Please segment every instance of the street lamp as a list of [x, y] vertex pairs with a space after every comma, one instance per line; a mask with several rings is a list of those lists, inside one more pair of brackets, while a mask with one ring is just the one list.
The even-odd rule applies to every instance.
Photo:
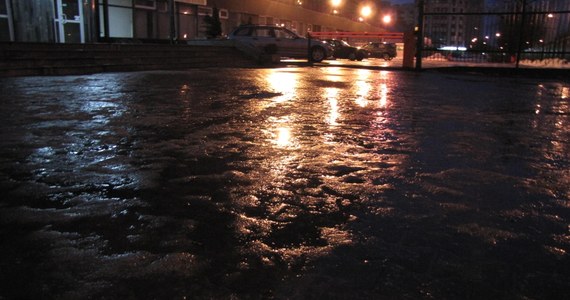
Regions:
[[386, 25], [390, 23], [391, 23], [392, 19], [391, 15], [385, 15], [382, 20], [385, 25], [386, 23]]
[[334, 15], [338, 15], [339, 13], [338, 7], [342, 4], [342, 0], [330, 0], [330, 3], [333, 8], [332, 12], [333, 12]]
[[372, 13], [372, 8], [368, 5], [362, 7], [360, 13], [362, 18], [368, 18]]

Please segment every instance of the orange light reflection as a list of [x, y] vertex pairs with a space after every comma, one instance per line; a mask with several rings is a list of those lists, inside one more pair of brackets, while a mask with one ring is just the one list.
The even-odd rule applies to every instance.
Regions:
[[382, 83], [380, 86], [380, 102], [379, 104], [381, 108], [383, 108], [387, 107], [388, 101], [388, 88], [386, 83]]
[[369, 103], [368, 99], [371, 88], [371, 83], [370, 85], [369, 79], [371, 72], [370, 70], [359, 70], [357, 74], [358, 74], [358, 80], [356, 81], [357, 91], [357, 97], [355, 101], [358, 106], [362, 107], [366, 107]]
[[277, 128], [277, 133], [276, 137], [275, 142], [278, 147], [285, 148], [291, 145], [291, 129], [287, 127], [281, 127]]
[[296, 89], [298, 85], [298, 74], [281, 70], [271, 70], [267, 77], [267, 81], [272, 89], [276, 92], [283, 94], [279, 96], [272, 99], [274, 103], [280, 103], [288, 101], [294, 99], [296, 96]]
[[325, 88], [326, 96], [330, 106], [330, 110], [329, 115], [327, 121], [328, 124], [332, 126], [336, 126], [338, 125], [337, 120], [339, 118], [339, 114], [338, 99], [339, 89], [337, 88]]

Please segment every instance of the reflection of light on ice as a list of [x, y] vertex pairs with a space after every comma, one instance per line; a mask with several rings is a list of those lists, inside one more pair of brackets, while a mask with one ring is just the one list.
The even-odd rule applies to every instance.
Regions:
[[279, 92], [283, 94], [282, 95], [273, 99], [273, 101], [279, 103], [287, 101], [292, 99], [296, 94], [296, 89], [298, 82], [298, 76], [296, 73], [286, 72], [279, 70], [271, 70], [271, 73], [267, 76], [267, 81], [275, 92]]
[[272, 124], [272, 128], [267, 131], [265, 131], [271, 135], [271, 142], [278, 147], [283, 148], [289, 148], [294, 146], [292, 129], [288, 125], [292, 120], [288, 117], [279, 118], [271, 117], [267, 120]]
[[362, 69], [363, 70], [358, 70], [357, 75], [358, 73], [358, 81], [356, 82], [357, 88], [357, 95], [356, 104], [362, 107], [366, 107], [368, 104], [368, 98], [371, 88], [371, 84], [370, 86], [369, 80], [371, 73], [371, 71]]
[[355, 101], [358, 106], [362, 107], [366, 107], [368, 104], [368, 98], [371, 87], [370, 82], [369, 84], [368, 79], [371, 73], [370, 70], [359, 70], [357, 74], [358, 74], [358, 81], [356, 81], [357, 89], [357, 97]]
[[384, 108], [387, 106], [388, 98], [388, 89], [387, 84], [383, 83], [382, 83], [380, 87], [380, 107]]
[[361, 107], [366, 107], [368, 104], [367, 96], [370, 90], [370, 86], [367, 82], [361, 81], [357, 81], [356, 84], [358, 88], [358, 93], [355, 103]]
[[326, 96], [329, 102], [330, 106], [330, 111], [329, 116], [327, 122], [328, 120], [329, 125], [334, 126], [338, 125], [337, 120], [339, 116], [338, 101], [338, 97], [339, 89], [337, 88], [326, 88]]
[[290, 145], [291, 143], [291, 132], [290, 128], [282, 127], [281, 127], [277, 129], [277, 134], [275, 142], [279, 147], [286, 147]]
[[[339, 81], [340, 78], [337, 77], [343, 74], [342, 69], [339, 67], [331, 67], [327, 69], [327, 73], [328, 75], [326, 77], [327, 80], [335, 81]], [[337, 80], [334, 79], [339, 79]]]

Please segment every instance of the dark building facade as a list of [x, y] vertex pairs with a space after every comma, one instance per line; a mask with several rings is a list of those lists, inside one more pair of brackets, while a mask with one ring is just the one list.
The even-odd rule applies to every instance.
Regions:
[[358, 12], [362, 1], [343, 0], [339, 6], [333, 8], [330, 0], [168, 0], [0, 0], [0, 41], [33, 42], [84, 43], [123, 41], [150, 42], [169, 42], [205, 38], [206, 34], [204, 17], [213, 13], [214, 6], [218, 9], [224, 35], [239, 25], [248, 23], [274, 24], [292, 29], [303, 36], [312, 31], [384, 31], [376, 22], [358, 20]]
[[[425, 0], [425, 12], [434, 14], [425, 19], [424, 30], [426, 36], [433, 45], [437, 47], [447, 46], [458, 47], [464, 47], [469, 44], [472, 37], [477, 36], [480, 29], [483, 23], [483, 16], [470, 16], [463, 14], [470, 12], [483, 12], [485, 4], [483, 0]], [[441, 13], [441, 15], [436, 14]]]
[[528, 0], [524, 1], [520, 0], [494, 0], [490, 1], [490, 7], [495, 11], [526, 12], [523, 20], [522, 14], [506, 16], [496, 23], [498, 28], [503, 32], [502, 45], [509, 50], [517, 49], [521, 44], [524, 51], [530, 51], [568, 52], [570, 48], [570, 1], [566, 0]]

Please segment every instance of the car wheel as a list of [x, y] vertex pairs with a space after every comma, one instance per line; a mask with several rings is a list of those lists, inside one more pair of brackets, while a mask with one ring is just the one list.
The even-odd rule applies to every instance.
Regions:
[[353, 52], [351, 52], [348, 57], [348, 59], [352, 61], [356, 60], [356, 58], [357, 58], [355, 53]]
[[383, 59], [386, 61], [392, 60], [391, 59], [391, 58], [389, 54], [388, 53], [384, 53], [383, 55]]
[[361, 52], [357, 52], [356, 54], [356, 58], [358, 61], [362, 61], [364, 59], [365, 55], [365, 54]]
[[311, 49], [310, 56], [311, 61], [317, 62], [321, 62], [325, 57], [325, 50], [321, 47], [314, 47]]

